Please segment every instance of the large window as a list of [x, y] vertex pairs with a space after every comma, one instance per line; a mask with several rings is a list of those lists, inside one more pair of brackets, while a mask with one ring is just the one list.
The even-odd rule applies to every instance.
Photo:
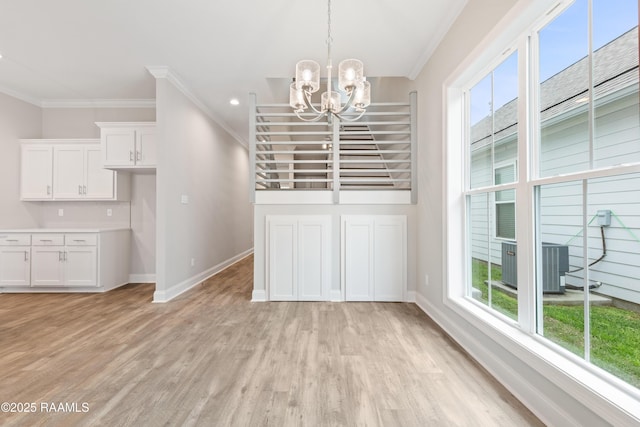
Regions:
[[640, 389], [640, 125], [638, 48], [638, 0], [577, 0], [564, 4], [513, 43], [519, 48], [506, 51], [489, 72], [470, 80], [463, 92], [465, 121], [464, 195], [465, 235], [460, 240], [466, 247], [466, 298], [504, 320], [518, 323], [522, 329], [545, 339], [549, 346], [564, 354], [571, 353], [621, 379]]

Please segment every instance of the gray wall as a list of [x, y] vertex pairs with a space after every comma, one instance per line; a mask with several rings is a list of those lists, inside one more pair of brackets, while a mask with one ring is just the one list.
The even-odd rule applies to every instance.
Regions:
[[[418, 95], [419, 121], [418, 125], [419, 143], [419, 199], [417, 216], [418, 232], [417, 292], [420, 305], [457, 341], [484, 366], [501, 380], [511, 392], [524, 401], [538, 416], [551, 425], [609, 425], [591, 407], [578, 401], [568, 390], [563, 390], [554, 379], [566, 376], [562, 372], [544, 363], [539, 363], [534, 367], [527, 359], [538, 360], [513, 342], [474, 323], [468, 321], [447, 303], [443, 256], [446, 245], [443, 236], [443, 205], [445, 207], [443, 153], [445, 139], [443, 101], [443, 85], [462, 63], [483, 40], [516, 2], [515, 0], [475, 0], [468, 3], [416, 80]], [[587, 393], [582, 396], [589, 395], [589, 402], [597, 401], [595, 395]]]
[[[167, 79], [159, 78], [157, 84], [158, 167], [157, 172], [157, 278], [156, 295], [172, 295], [175, 289], [186, 287], [200, 275], [252, 248], [253, 220], [248, 188], [249, 171], [248, 164], [248, 151], [198, 107], [195, 103]], [[188, 197], [188, 204], [180, 203], [183, 195]], [[195, 265], [191, 267], [191, 258]]]
[[38, 107], [4, 94], [0, 93], [0, 229], [9, 228], [23, 228], [36, 227], [40, 222], [40, 210], [38, 204], [20, 202], [20, 147], [18, 139], [23, 138], [41, 138], [42, 110]]

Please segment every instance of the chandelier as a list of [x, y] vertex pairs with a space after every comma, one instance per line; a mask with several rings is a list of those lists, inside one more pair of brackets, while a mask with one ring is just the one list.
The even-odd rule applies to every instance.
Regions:
[[[331, 30], [331, 0], [328, 0], [327, 63], [327, 78], [326, 91], [321, 96], [320, 110], [314, 106], [311, 99], [313, 93], [317, 92], [320, 87], [320, 65], [312, 60], [301, 60], [296, 65], [295, 81], [290, 85], [290, 105], [298, 118], [304, 121], [316, 121], [327, 115], [330, 121], [334, 115], [345, 121], [355, 121], [362, 117], [370, 103], [370, 85], [363, 73], [363, 63], [356, 59], [347, 59], [340, 62], [338, 76], [338, 88], [349, 97], [343, 106], [340, 92], [332, 91], [332, 71], [331, 48], [332, 41]], [[303, 117], [304, 110], [311, 110], [316, 116], [311, 118]]]

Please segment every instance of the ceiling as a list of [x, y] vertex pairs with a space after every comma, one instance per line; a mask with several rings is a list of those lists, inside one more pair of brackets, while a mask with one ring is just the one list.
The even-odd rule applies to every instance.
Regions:
[[[147, 66], [166, 66], [228, 131], [245, 144], [248, 139], [248, 93], [256, 92], [259, 103], [288, 102], [288, 84], [293, 76], [296, 62], [301, 59], [314, 59], [324, 66], [326, 62], [327, 3], [323, 0], [102, 0], [0, 0], [0, 91], [41, 106], [73, 104], [82, 101], [129, 100], [138, 102], [155, 98], [155, 80], [147, 70]], [[467, 0], [332, 0], [332, 55], [335, 65], [342, 59], [354, 57], [363, 61], [367, 78], [404, 77], [414, 79]], [[240, 106], [230, 106], [229, 99], [239, 98]]]

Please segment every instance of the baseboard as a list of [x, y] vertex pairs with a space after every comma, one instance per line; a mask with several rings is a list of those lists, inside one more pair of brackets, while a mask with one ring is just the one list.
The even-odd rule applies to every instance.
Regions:
[[156, 275], [154, 274], [130, 274], [129, 277], [129, 282], [127, 283], [155, 283], [156, 281]]
[[185, 280], [165, 290], [155, 290], [153, 297], [153, 303], [165, 303], [187, 291], [211, 277], [221, 272], [232, 265], [240, 261], [253, 253], [253, 248], [251, 248], [231, 258]]
[[416, 291], [407, 291], [407, 295], [406, 302], [411, 303], [416, 303], [416, 295], [417, 295]]
[[329, 301], [334, 302], [342, 302], [344, 301], [341, 290], [331, 290], [330, 292]]
[[252, 295], [252, 302], [266, 302], [267, 300], [266, 295], [266, 291], [264, 290], [253, 290]]

